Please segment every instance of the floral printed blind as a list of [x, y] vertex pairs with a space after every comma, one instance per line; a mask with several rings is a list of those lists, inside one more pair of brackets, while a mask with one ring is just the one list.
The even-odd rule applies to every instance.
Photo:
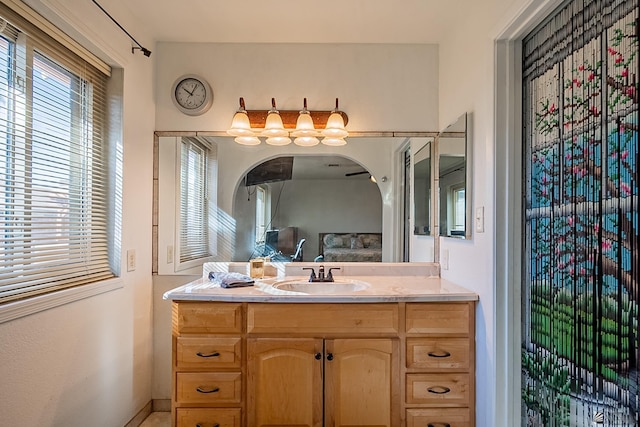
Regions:
[[522, 426], [640, 426], [640, 333], [638, 320], [639, 288], [638, 142], [639, 34], [638, 0], [575, 0], [566, 2], [523, 41], [524, 235], [522, 377]]

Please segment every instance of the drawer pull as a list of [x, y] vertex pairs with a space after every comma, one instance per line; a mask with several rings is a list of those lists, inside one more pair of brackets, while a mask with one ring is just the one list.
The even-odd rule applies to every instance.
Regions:
[[220, 354], [219, 352], [214, 352], [210, 354], [204, 354], [201, 352], [199, 352], [198, 351], [197, 356], [205, 358], [213, 357], [217, 357], [221, 355]]
[[445, 394], [450, 392], [451, 390], [450, 388], [442, 386], [436, 386], [432, 387], [430, 387], [426, 390], [430, 393], [439, 394]]
[[450, 427], [452, 426], [448, 423], [428, 423], [427, 427]]
[[204, 393], [206, 394], [211, 393], [215, 393], [220, 391], [219, 387], [214, 387], [213, 389], [207, 390], [204, 389], [200, 387], [197, 387], [196, 391], [200, 393]]
[[[205, 427], [202, 424], [198, 423], [197, 422], [196, 427]], [[219, 423], [215, 423], [214, 425], [213, 423], [213, 427], [220, 427], [220, 424]]]
[[441, 353], [429, 352], [428, 351], [428, 356], [434, 358], [446, 358], [451, 356], [451, 353], [446, 351], [442, 351]]

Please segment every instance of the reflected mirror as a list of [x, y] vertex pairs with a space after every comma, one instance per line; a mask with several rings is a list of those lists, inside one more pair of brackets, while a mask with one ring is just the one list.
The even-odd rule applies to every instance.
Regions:
[[413, 157], [413, 194], [414, 216], [414, 234], [419, 235], [431, 235], [431, 206], [432, 160], [432, 143], [430, 140], [418, 150]]
[[439, 228], [440, 236], [460, 238], [471, 238], [470, 219], [470, 186], [468, 165], [469, 159], [467, 137], [467, 114], [464, 114], [438, 135], [438, 177], [439, 199]]

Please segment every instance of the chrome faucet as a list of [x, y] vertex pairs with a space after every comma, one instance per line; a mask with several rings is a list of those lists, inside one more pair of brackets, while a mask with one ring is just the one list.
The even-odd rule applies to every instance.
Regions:
[[328, 272], [325, 276], [325, 269], [324, 265], [319, 265], [318, 275], [316, 277], [315, 269], [311, 267], [301, 269], [306, 270], [312, 270], [309, 278], [309, 282], [334, 282], [332, 271], [341, 269], [338, 267], [333, 267], [328, 269]]

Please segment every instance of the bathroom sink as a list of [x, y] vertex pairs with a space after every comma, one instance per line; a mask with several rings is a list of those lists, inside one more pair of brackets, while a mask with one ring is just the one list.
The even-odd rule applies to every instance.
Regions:
[[364, 290], [369, 288], [369, 284], [358, 280], [340, 279], [333, 282], [310, 282], [300, 279], [294, 279], [292, 280], [284, 280], [278, 281], [273, 284], [274, 288], [282, 290], [308, 294], [316, 294], [320, 295], [325, 294], [347, 294]]

